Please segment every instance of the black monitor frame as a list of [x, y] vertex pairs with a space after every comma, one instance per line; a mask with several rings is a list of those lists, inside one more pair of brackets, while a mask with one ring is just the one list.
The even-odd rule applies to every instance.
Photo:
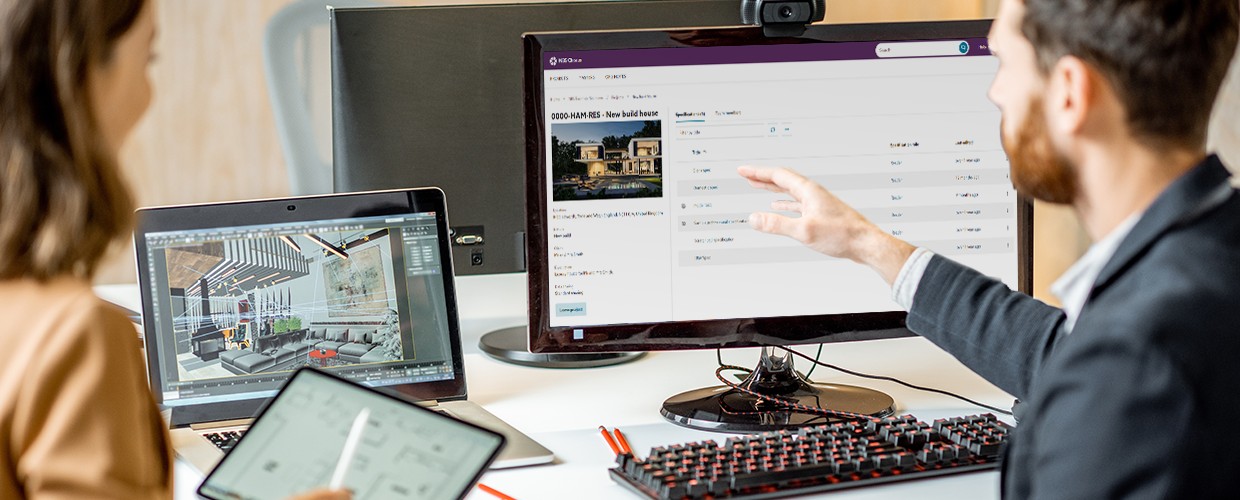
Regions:
[[524, 171], [521, 80], [522, 68], [520, 37], [523, 32], [556, 30], [662, 28], [701, 25], [734, 25], [741, 19], [738, 0], [614, 0], [600, 1], [347, 8], [333, 9], [331, 25], [333, 136], [333, 176], [335, 193], [421, 186], [440, 186], [451, 200], [450, 215], [455, 233], [452, 250], [457, 276], [525, 272], [524, 191], [520, 181]]
[[[543, 104], [543, 52], [558, 51], [688, 47], [700, 45], [721, 46], [772, 44], [788, 44], [987, 37], [991, 23], [987, 20], [811, 26], [802, 37], [767, 38], [760, 27], [688, 30], [644, 30], [587, 35], [566, 33], [541, 33], [524, 36], [526, 64], [526, 176], [527, 256], [547, 255], [549, 237], [544, 217], [548, 206], [546, 175], [546, 131]], [[551, 306], [548, 302], [546, 259], [532, 258], [528, 260], [529, 290], [529, 343], [531, 352], [599, 352], [675, 350], [829, 343], [915, 336], [905, 326], [907, 314], [903, 311], [794, 317], [779, 317], [600, 326], [587, 328], [585, 341], [573, 340], [573, 327], [550, 328]], [[1030, 294], [1032, 287], [1033, 204], [1028, 198], [1019, 197], [1017, 206], [1018, 290]]]

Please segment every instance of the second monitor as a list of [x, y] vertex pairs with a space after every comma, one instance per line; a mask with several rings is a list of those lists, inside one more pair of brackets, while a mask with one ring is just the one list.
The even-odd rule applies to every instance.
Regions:
[[334, 9], [331, 28], [333, 133], [335, 192], [344, 192], [424, 186], [438, 186], [448, 195], [455, 271], [459, 275], [524, 272], [524, 213], [521, 34], [534, 31], [663, 28], [682, 26], [731, 26], [740, 21], [738, 0], [631, 0], [609, 1]]
[[[734, 25], [740, 20], [738, 0], [626, 0], [609, 1], [334, 9], [331, 28], [334, 182], [336, 192], [423, 186], [440, 186], [450, 201], [453, 268], [458, 275], [512, 273], [525, 271], [524, 158], [522, 115], [522, 71], [521, 34], [532, 31], [613, 29]], [[540, 367], [590, 367], [625, 362], [638, 356], [620, 353], [569, 355], [528, 353], [525, 326], [494, 331], [482, 337], [479, 346], [484, 353], [507, 362]]]

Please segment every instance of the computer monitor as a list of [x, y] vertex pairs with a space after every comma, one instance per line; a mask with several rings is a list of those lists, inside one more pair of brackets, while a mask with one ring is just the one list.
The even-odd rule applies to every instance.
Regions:
[[[890, 233], [977, 269], [1023, 291], [1030, 291], [1032, 208], [1014, 192], [999, 132], [999, 110], [986, 98], [997, 64], [987, 47], [988, 21], [816, 26], [797, 38], [764, 38], [761, 28], [538, 34], [526, 36], [527, 188], [530, 348], [536, 352], [639, 351], [809, 344], [880, 339], [912, 335], [888, 285], [872, 270], [846, 260], [827, 258], [788, 238], [759, 233], [748, 225], [749, 213], [769, 210], [777, 195], [750, 187], [735, 171], [739, 165], [787, 166], [819, 182]], [[747, 432], [823, 421], [833, 411], [880, 416], [894, 411], [892, 398], [869, 389], [828, 387], [806, 381], [769, 347], [760, 365], [739, 388], [723, 386], [677, 395], [664, 403], [663, 414], [673, 422], [696, 428]], [[813, 407], [810, 411], [792, 409], [791, 401]]]
[[[736, 25], [740, 18], [738, 0], [624, 0], [611, 1], [334, 9], [331, 30], [334, 167], [334, 188], [337, 192], [437, 185], [448, 195], [453, 236], [452, 255], [457, 275], [509, 273], [525, 271], [524, 215], [521, 34], [530, 31], [645, 28]], [[567, 368], [599, 366], [630, 361], [640, 356], [631, 353], [533, 354], [527, 351], [525, 325], [488, 333], [479, 341], [480, 350], [493, 358], [529, 366]]]
[[333, 11], [331, 25], [334, 191], [343, 192], [423, 186], [439, 186], [447, 195], [454, 239], [452, 252], [457, 275], [524, 272], [524, 216], [521, 34], [534, 31], [726, 26], [738, 24], [741, 11], [737, 0], [610, 1], [367, 8], [338, 8]]

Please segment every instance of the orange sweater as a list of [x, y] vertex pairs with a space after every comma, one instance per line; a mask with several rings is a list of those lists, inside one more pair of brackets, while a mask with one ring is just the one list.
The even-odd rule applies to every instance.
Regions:
[[86, 282], [66, 278], [44, 283], [26, 280], [0, 281], [0, 499], [148, 499], [172, 497], [172, 457], [165, 426], [151, 396], [134, 328], [120, 310], [96, 297]]

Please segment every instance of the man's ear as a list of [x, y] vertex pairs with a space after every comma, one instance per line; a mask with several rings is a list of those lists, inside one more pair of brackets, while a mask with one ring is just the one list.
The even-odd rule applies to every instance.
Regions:
[[1097, 93], [1101, 75], [1079, 58], [1072, 56], [1064, 56], [1054, 66], [1048, 75], [1045, 102], [1048, 126], [1054, 134], [1061, 137], [1074, 136], [1081, 134], [1095, 109], [1097, 102]]

